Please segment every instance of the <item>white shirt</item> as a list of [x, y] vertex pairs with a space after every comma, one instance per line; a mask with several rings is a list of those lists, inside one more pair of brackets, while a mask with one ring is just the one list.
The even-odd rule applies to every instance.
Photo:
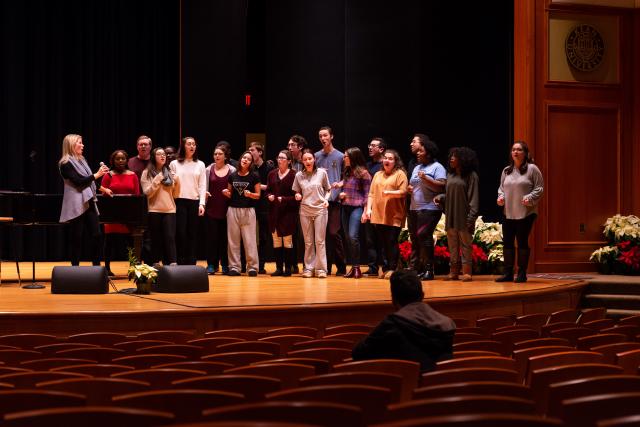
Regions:
[[182, 163], [177, 160], [173, 160], [169, 166], [170, 170], [176, 174], [180, 182], [180, 191], [178, 198], [194, 200], [199, 200], [199, 204], [204, 206], [206, 202], [205, 196], [206, 194], [206, 170], [205, 165], [201, 160], [196, 161], [185, 159]]

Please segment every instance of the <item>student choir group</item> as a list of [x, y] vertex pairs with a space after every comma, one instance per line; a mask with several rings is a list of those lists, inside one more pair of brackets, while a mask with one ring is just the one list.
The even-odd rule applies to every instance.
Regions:
[[[444, 211], [450, 255], [449, 280], [471, 281], [472, 275], [472, 243], [475, 223], [479, 211], [478, 164], [475, 152], [467, 147], [451, 148], [445, 166], [437, 161], [438, 146], [424, 134], [415, 134], [410, 143], [412, 157], [406, 169], [397, 151], [388, 148], [383, 138], [373, 138], [368, 146], [369, 162], [358, 147], [349, 148], [343, 153], [334, 147], [332, 128], [323, 126], [317, 134], [322, 148], [315, 153], [306, 147], [306, 140], [298, 135], [291, 136], [286, 149], [280, 150], [275, 163], [263, 160], [264, 146], [255, 142], [236, 160], [231, 159], [230, 144], [221, 140], [214, 149], [212, 162], [208, 167], [199, 159], [196, 139], [184, 137], [179, 147], [153, 148], [151, 139], [144, 135], [137, 139], [137, 156], [129, 158], [124, 150], [117, 150], [110, 156], [110, 166], [102, 164], [94, 174], [83, 156], [84, 147], [81, 135], [71, 134], [64, 137], [59, 167], [64, 183], [64, 193], [60, 221], [70, 223], [71, 265], [79, 265], [83, 235], [90, 235], [93, 265], [100, 265], [103, 250], [96, 195], [145, 194], [148, 200], [148, 230], [150, 246], [144, 262], [167, 265], [196, 263], [199, 215], [205, 218], [208, 274], [220, 272], [232, 276], [266, 274], [264, 266], [268, 243], [273, 245], [276, 269], [271, 276], [288, 276], [299, 273], [296, 252], [298, 237], [303, 236], [304, 252], [302, 277], [326, 278], [334, 263], [337, 275], [352, 279], [365, 276], [389, 278], [398, 265], [398, 236], [407, 221], [412, 243], [409, 265], [423, 281], [434, 279], [434, 231]], [[496, 204], [503, 206], [504, 275], [495, 280], [525, 282], [529, 253], [528, 238], [537, 214], [537, 206], [543, 192], [543, 176], [532, 160], [526, 142], [518, 141], [512, 144], [509, 165], [502, 171]], [[126, 225], [106, 223], [104, 245], [105, 265], [109, 270], [113, 243], [131, 233]], [[360, 271], [361, 240], [366, 241], [368, 272]], [[346, 266], [349, 261], [352, 266], [347, 273]]]

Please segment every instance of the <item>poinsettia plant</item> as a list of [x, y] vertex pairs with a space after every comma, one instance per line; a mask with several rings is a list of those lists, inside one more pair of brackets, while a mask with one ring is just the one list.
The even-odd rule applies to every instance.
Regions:
[[609, 244], [594, 251], [590, 256], [590, 260], [597, 263], [599, 271], [604, 274], [616, 273], [621, 274], [640, 274], [640, 218], [634, 215], [624, 216], [618, 214], [608, 218], [604, 225], [603, 233]]
[[129, 281], [133, 281], [136, 285], [137, 288], [136, 293], [143, 294], [149, 294], [151, 291], [151, 286], [156, 282], [158, 270], [155, 268], [143, 263], [139, 263], [132, 248], [128, 248], [128, 256], [129, 260], [128, 277]]
[[[502, 269], [503, 260], [502, 225], [496, 222], [484, 222], [481, 216], [476, 221], [472, 247], [472, 256], [475, 273], [496, 274]], [[446, 219], [444, 213], [434, 231], [434, 258], [436, 274], [443, 274], [449, 271], [450, 255], [445, 227]], [[401, 266], [406, 267], [409, 261], [411, 250], [411, 243], [409, 240], [409, 233], [407, 229], [403, 229], [398, 240]]]
[[400, 263], [399, 268], [408, 268], [410, 258], [412, 249], [412, 244], [409, 238], [409, 232], [407, 228], [401, 230], [398, 240], [399, 258]]

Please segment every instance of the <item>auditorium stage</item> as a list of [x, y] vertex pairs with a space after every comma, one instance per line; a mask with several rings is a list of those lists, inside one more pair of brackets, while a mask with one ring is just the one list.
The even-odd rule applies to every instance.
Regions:
[[[56, 265], [68, 265], [68, 263], [37, 263], [36, 279], [44, 282], [45, 289], [23, 289], [18, 285], [15, 264], [3, 261], [0, 294], [0, 330], [2, 334], [28, 332], [66, 334], [97, 330], [131, 332], [164, 329], [184, 329], [200, 334], [212, 329], [271, 327], [302, 324], [321, 328], [329, 325], [348, 322], [375, 324], [385, 315], [392, 311], [388, 281], [374, 278], [354, 280], [331, 276], [327, 279], [304, 279], [298, 276], [273, 278], [269, 276], [247, 277], [209, 276], [210, 291], [206, 293], [133, 295], [112, 291], [106, 295], [54, 295], [50, 293], [51, 270]], [[494, 276], [475, 276], [473, 282], [446, 281], [441, 278], [431, 282], [422, 282], [427, 302], [450, 317], [472, 319], [495, 315], [549, 312], [578, 306], [581, 293], [586, 283], [580, 280], [530, 279], [526, 284], [501, 284], [493, 282]], [[23, 285], [31, 282], [31, 263], [20, 263]], [[135, 286], [124, 278], [114, 280], [115, 289], [121, 290]], [[112, 270], [118, 275], [126, 275], [126, 262], [112, 263]], [[274, 267], [267, 264], [267, 270], [272, 271]]]

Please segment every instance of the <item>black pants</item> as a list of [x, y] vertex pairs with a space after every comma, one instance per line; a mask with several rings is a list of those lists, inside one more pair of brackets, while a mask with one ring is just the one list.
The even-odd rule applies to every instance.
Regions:
[[198, 218], [199, 200], [195, 200], [179, 198], [175, 200], [176, 202], [176, 227], [175, 231], [177, 252], [178, 256], [177, 260], [178, 264], [196, 265], [196, 252], [198, 237]]
[[376, 233], [376, 229], [374, 225], [367, 221], [362, 226], [362, 230], [364, 234], [364, 239], [366, 247], [367, 259], [367, 263], [371, 270], [377, 270], [379, 265], [384, 265], [384, 261], [382, 258], [382, 251], [378, 250], [378, 234]]
[[434, 243], [433, 234], [436, 227], [442, 215], [442, 211], [438, 210], [428, 210], [427, 209], [414, 211], [416, 221], [415, 230], [417, 239], [412, 240], [412, 246], [416, 244], [416, 249], [418, 256], [418, 263], [421, 266], [415, 268], [425, 268], [425, 264], [433, 264]]
[[375, 224], [376, 233], [378, 238], [378, 247], [383, 249], [388, 265], [383, 267], [383, 271], [396, 270], [399, 256], [398, 239], [401, 229], [402, 228], [398, 227], [380, 224]]
[[259, 269], [262, 270], [264, 269], [264, 265], [267, 260], [267, 254], [268, 248], [272, 246], [272, 242], [271, 235], [269, 231], [268, 215], [268, 211], [260, 211], [256, 210], [256, 216], [258, 228], [258, 247]]
[[206, 217], [205, 223], [206, 227], [207, 255], [207, 263], [217, 268], [219, 264], [223, 267], [228, 267], [227, 236], [227, 222], [226, 218], [221, 219], [217, 219]]
[[327, 250], [327, 265], [329, 272], [331, 269], [331, 264], [335, 264], [337, 269], [341, 270], [345, 269], [346, 260], [344, 246], [344, 240], [342, 236], [341, 217], [341, 205], [336, 202], [329, 202], [326, 238]]
[[105, 266], [110, 270], [110, 262], [114, 257], [114, 253], [116, 249], [121, 250], [120, 255], [122, 255], [126, 252], [122, 252], [123, 249], [129, 247], [133, 247], [133, 239], [130, 234], [118, 233], [104, 233], [104, 256]]
[[505, 219], [503, 225], [503, 243], [505, 249], [514, 249], [514, 243], [517, 238], [518, 249], [529, 249], [528, 240], [534, 222], [537, 217], [537, 214], [531, 214], [524, 218], [515, 220], [511, 219]]
[[[408, 210], [407, 217], [407, 224], [409, 232], [409, 236], [411, 243], [411, 251], [408, 265], [409, 269], [415, 270], [416, 268], [420, 268], [419, 263], [420, 245], [418, 241], [417, 230], [417, 211], [413, 210]], [[407, 206], [410, 206], [410, 199], [407, 199]]]
[[89, 208], [83, 214], [69, 222], [70, 226], [70, 242], [71, 247], [70, 251], [71, 263], [73, 267], [79, 265], [84, 235], [89, 235], [91, 251], [91, 259], [94, 266], [100, 265], [102, 248], [101, 239], [102, 236], [100, 228], [99, 219], [94, 202], [89, 200]]
[[162, 260], [164, 265], [168, 265], [176, 262], [176, 244], [175, 240], [176, 232], [176, 214], [172, 213], [161, 213], [149, 212], [149, 232], [152, 244], [152, 258], [151, 263], [155, 263]]

